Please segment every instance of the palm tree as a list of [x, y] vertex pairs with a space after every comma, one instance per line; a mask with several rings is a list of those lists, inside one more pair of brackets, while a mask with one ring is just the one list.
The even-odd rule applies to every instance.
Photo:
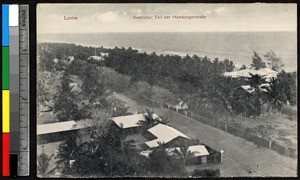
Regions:
[[225, 116], [225, 119], [230, 115], [232, 110], [231, 103], [231, 102], [233, 98], [234, 86], [231, 82], [231, 78], [225, 78], [225, 79], [220, 76], [217, 75], [212, 78], [211, 77], [211, 81], [206, 83], [203, 87], [198, 93], [191, 96], [187, 99], [190, 99], [190, 104], [194, 104], [194, 109], [196, 108], [203, 115], [214, 117], [219, 116], [223, 119]]
[[108, 132], [108, 128], [109, 122], [108, 118], [110, 115], [104, 110], [93, 108], [92, 110], [91, 108], [92, 116], [93, 120], [88, 121], [85, 125], [86, 126], [91, 127], [89, 128], [85, 128], [75, 133], [70, 135], [64, 143], [60, 145], [59, 152], [59, 157], [56, 162], [57, 164], [61, 163], [65, 163], [71, 160], [77, 159], [80, 156], [84, 154], [87, 155], [91, 155], [95, 154], [98, 150], [106, 145], [103, 141], [103, 136]]
[[141, 120], [137, 123], [139, 124], [143, 127], [145, 127], [147, 129], [151, 128], [154, 125], [158, 123], [159, 123], [158, 119], [153, 116], [155, 114], [154, 111], [149, 111], [151, 110], [147, 109], [146, 110], [144, 113], [144, 118], [146, 119], [142, 120]]
[[256, 70], [263, 68], [267, 67], [266, 66], [264, 61], [263, 63], [263, 61], [257, 52], [253, 51], [254, 53], [253, 57], [252, 58], [252, 62], [251, 67], [252, 67]]
[[77, 120], [78, 118], [78, 106], [75, 102], [74, 100], [75, 98], [74, 94], [71, 92], [70, 81], [70, 77], [66, 72], [62, 78], [61, 87], [61, 88], [58, 94], [57, 98], [55, 98], [54, 109], [54, 114], [55, 112], [57, 116], [60, 121], [67, 121], [68, 119]]
[[268, 96], [268, 107], [267, 109], [270, 113], [274, 108], [277, 114], [277, 110], [282, 110], [284, 103], [288, 102], [287, 101], [287, 97], [285, 95], [284, 88], [284, 84], [280, 83], [280, 80], [278, 79], [272, 78], [271, 80], [269, 89], [267, 94]]
[[89, 128], [83, 129], [79, 131], [76, 139], [77, 147], [77, 151], [80, 152], [84, 153], [91, 154], [95, 153], [98, 149], [100, 147], [105, 146], [105, 144], [103, 141], [103, 136], [108, 133], [110, 124], [109, 118], [112, 116], [105, 110], [97, 108], [92, 108], [91, 113], [92, 113], [92, 117], [93, 119], [87, 122], [86, 126], [91, 127]]
[[77, 159], [80, 152], [79, 153], [79, 148], [76, 143], [76, 136], [73, 134], [71, 134], [67, 139], [67, 140], [60, 145], [58, 151], [59, 152], [55, 158], [55, 163], [57, 168], [58, 167], [63, 164], [64, 170], [68, 170], [69, 166], [68, 167], [70, 160], [74, 160]]
[[170, 156], [163, 143], [159, 143], [159, 145], [158, 147], [153, 149], [153, 150], [149, 155], [149, 157], [147, 161], [147, 170], [159, 176], [166, 175], [171, 175], [169, 174], [176, 175], [181, 175], [181, 176], [185, 173], [183, 167], [178, 161], [174, 156]]
[[174, 153], [182, 159], [183, 166], [185, 169], [186, 165], [187, 160], [192, 158], [193, 156], [194, 158], [194, 152], [192, 152], [189, 150], [187, 149], [189, 149], [189, 145], [187, 141], [182, 141], [180, 146], [178, 151], [178, 149], [176, 149], [172, 152]]
[[253, 90], [252, 93], [254, 100], [254, 105], [256, 109], [256, 115], [261, 115], [262, 103], [262, 97], [264, 93], [265, 92], [269, 89], [268, 88], [264, 86], [261, 85], [266, 82], [265, 77], [265, 75], [254, 74], [250, 73], [250, 77], [248, 77], [248, 81], [251, 89]]
[[50, 157], [43, 152], [38, 156], [37, 161], [37, 169], [38, 173], [44, 177], [45, 176], [49, 174], [50, 173], [49, 170], [49, 163], [52, 157], [53, 157], [53, 153]]

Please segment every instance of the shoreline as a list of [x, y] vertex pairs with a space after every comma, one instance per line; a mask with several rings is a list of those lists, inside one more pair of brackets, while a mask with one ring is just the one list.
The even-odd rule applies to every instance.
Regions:
[[[211, 54], [215, 54], [217, 55], [221, 53], [207, 52], [203, 52], [203, 54], [201, 54], [194, 52], [188, 52], [168, 51], [160, 51], [152, 49], [146, 49], [130, 47], [134, 50], [136, 50], [140, 53], [145, 53], [149, 55], [153, 53], [154, 53], [159, 56], [161, 55], [165, 56], [167, 55], [174, 56], [176, 55], [181, 57], [182, 58], [188, 55], [191, 57], [195, 55], [196, 55], [199, 57], [208, 57], [212, 62], [214, 58], [212, 58], [209, 56], [204, 54], [204, 53]], [[124, 47], [126, 49], [130, 48], [128, 47], [121, 46], [123, 47], [115, 46], [104, 46], [106, 45], [99, 46], [95, 44], [89, 43], [91, 44], [85, 43], [76, 42], [72, 42], [57, 40], [50, 40], [45, 39], [43, 40], [37, 41], [37, 44], [46, 43], [62, 43], [73, 44], [82, 46], [87, 47], [94, 47], [98, 48], [102, 47], [106, 49], [113, 49], [116, 47], [120, 48]], [[237, 63], [237, 62], [228, 58], [216, 57], [214, 57], [219, 59], [219, 61], [223, 61], [223, 60], [227, 59], [233, 62], [235, 66], [235, 71], [237, 71], [243, 64]], [[284, 68], [284, 70], [287, 72], [292, 72], [296, 71], [297, 73], [297, 67], [296, 69], [292, 69], [292, 67]], [[244, 64], [246, 67], [250, 66], [251, 62], [248, 63], [250, 64]], [[233, 52], [232, 55], [234, 54]]]

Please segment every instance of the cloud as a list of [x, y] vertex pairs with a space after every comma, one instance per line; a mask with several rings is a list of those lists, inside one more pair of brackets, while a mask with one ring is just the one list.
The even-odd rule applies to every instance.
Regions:
[[208, 10], [204, 12], [203, 15], [207, 15], [205, 16], [210, 15], [212, 14], [212, 11]]
[[105, 13], [97, 13], [95, 16], [96, 20], [104, 23], [108, 23], [117, 22], [119, 19], [120, 18], [118, 13], [116, 12], [107, 12]]
[[230, 13], [230, 12], [229, 8], [225, 7], [220, 7], [214, 10], [214, 12], [219, 16], [226, 15]]
[[190, 15], [193, 13], [189, 10], [185, 9], [181, 10], [180, 10], [176, 13], [179, 15]]
[[143, 14], [143, 10], [141, 9], [137, 9], [135, 8], [130, 10], [131, 14], [136, 15]]

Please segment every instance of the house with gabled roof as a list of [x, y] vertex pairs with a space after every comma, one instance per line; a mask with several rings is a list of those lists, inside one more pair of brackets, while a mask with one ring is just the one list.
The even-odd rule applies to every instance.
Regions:
[[151, 135], [155, 138], [151, 140], [144, 143], [150, 148], [155, 148], [159, 146], [160, 144], [164, 144], [167, 147], [176, 147], [181, 139], [187, 140], [191, 140], [192, 139], [181, 132], [174, 128], [170, 126], [162, 124], [157, 124], [157, 125], [149, 129], [147, 134], [152, 134], [149, 136], [147, 136], [147, 138], [151, 137]]
[[278, 74], [279, 73], [269, 68], [263, 68], [258, 70], [250, 69], [245, 69], [237, 71], [227, 72], [223, 73], [224, 76], [226, 76], [234, 78], [240, 77], [244, 78], [248, 78], [251, 77], [251, 74], [256, 75], [264, 76], [265, 77], [267, 81], [271, 79], [269, 78], [276, 78]]
[[[188, 151], [190, 151], [193, 155], [194, 156], [190, 158], [188, 162], [190, 165], [194, 165], [203, 164], [207, 163], [207, 157], [210, 155], [205, 145], [200, 145], [200, 144], [198, 145], [192, 145], [188, 147]], [[180, 147], [175, 147], [171, 148], [167, 148], [165, 149], [168, 154], [168, 155], [178, 157], [178, 154], [175, 153], [175, 151], [181, 152], [181, 151]], [[144, 156], [148, 158], [149, 158], [149, 154], [154, 150], [149, 149], [148, 150], [142, 151], [141, 150], [140, 155]]]
[[73, 132], [86, 128], [90, 128], [93, 124], [91, 119], [84, 119], [86, 120], [74, 121], [75, 120], [52, 123], [44, 124], [37, 125], [37, 142], [42, 144], [44, 143], [55, 142], [59, 141], [64, 140]]
[[130, 135], [140, 132], [142, 124], [139, 122], [144, 121], [146, 122], [145, 115], [143, 114], [132, 114], [134, 115], [130, 115], [114, 117], [111, 120], [116, 124], [118, 128], [122, 129], [123, 133]]

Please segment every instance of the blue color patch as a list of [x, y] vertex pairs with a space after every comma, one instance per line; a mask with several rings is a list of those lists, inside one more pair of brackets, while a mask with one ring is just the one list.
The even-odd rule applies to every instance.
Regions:
[[9, 46], [9, 5], [2, 5], [2, 46]]

